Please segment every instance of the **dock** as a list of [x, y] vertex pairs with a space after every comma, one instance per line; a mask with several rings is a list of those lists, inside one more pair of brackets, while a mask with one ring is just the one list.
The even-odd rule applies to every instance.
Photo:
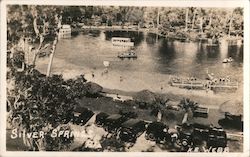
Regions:
[[213, 82], [209, 80], [192, 80], [178, 79], [172, 78], [169, 83], [170, 83], [171, 86], [176, 87], [190, 89], [206, 90], [210, 90], [217, 91], [217, 90], [224, 91], [237, 90], [239, 86], [239, 83], [235, 81], [236, 82]]

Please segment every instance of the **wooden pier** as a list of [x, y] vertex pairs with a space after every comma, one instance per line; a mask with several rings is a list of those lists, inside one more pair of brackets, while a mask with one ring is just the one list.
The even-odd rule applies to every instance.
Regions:
[[220, 91], [227, 90], [237, 90], [239, 86], [238, 82], [212, 82], [208, 80], [197, 80], [193, 81], [187, 80], [179, 80], [177, 81], [172, 79], [171, 81], [170, 79], [170, 85], [174, 87], [184, 88], [188, 89], [192, 89], [209, 90], [222, 90]]

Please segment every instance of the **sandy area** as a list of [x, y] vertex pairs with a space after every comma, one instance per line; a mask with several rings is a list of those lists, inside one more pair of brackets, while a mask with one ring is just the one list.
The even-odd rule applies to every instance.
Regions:
[[[62, 68], [62, 65], [66, 63], [63, 60], [54, 57], [52, 68], [52, 74], [62, 74], [65, 79], [73, 78], [82, 74], [84, 74], [86, 79], [93, 82], [97, 83], [111, 92], [114, 91], [113, 94], [117, 94], [114, 92], [125, 91], [121, 93], [127, 92], [126, 96], [130, 94], [145, 89], [158, 93], [166, 94], [172, 99], [179, 100], [184, 97], [188, 97], [204, 105], [217, 106], [216, 108], [223, 103], [229, 100], [236, 99], [242, 102], [243, 98], [243, 84], [241, 81], [239, 88], [236, 92], [232, 93], [216, 93], [216, 94], [211, 91], [207, 92], [204, 90], [191, 90], [183, 89], [172, 87], [168, 84], [169, 79], [171, 75], [162, 74], [158, 73], [154, 73], [131, 71], [120, 71], [111, 65], [108, 69], [108, 73], [104, 73], [105, 68], [94, 69], [88, 67], [78, 66], [74, 64], [67, 63], [66, 68]], [[37, 60], [37, 64], [36, 68], [41, 72], [46, 73], [47, 68], [48, 58], [41, 58]]]

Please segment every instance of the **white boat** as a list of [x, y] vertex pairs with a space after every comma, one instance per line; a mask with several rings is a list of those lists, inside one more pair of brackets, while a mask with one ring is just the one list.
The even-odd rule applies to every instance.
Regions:
[[113, 46], [118, 46], [129, 47], [133, 47], [134, 46], [134, 42], [132, 42], [130, 38], [118, 37], [114, 37], [113, 36], [112, 41]]
[[137, 54], [132, 50], [129, 50], [129, 51], [119, 54], [118, 57], [119, 58], [123, 59], [124, 58], [137, 58]]
[[71, 30], [72, 32], [71, 27], [70, 25], [62, 25], [61, 29], [60, 27], [58, 38], [60, 39], [69, 38], [71, 37]]
[[229, 63], [233, 62], [233, 58], [231, 57], [227, 58], [226, 57], [223, 61], [223, 63]]

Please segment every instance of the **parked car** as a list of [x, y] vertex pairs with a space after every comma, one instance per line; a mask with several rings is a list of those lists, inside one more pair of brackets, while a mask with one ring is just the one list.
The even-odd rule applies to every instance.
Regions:
[[136, 112], [132, 111], [126, 111], [120, 110], [119, 113], [120, 114], [128, 118], [137, 118], [138, 116], [138, 114]]
[[159, 122], [155, 122], [157, 121], [150, 123], [147, 128], [145, 136], [146, 139], [149, 140], [159, 142], [164, 142], [170, 139], [170, 134], [168, 132], [169, 127], [163, 123]]
[[193, 131], [191, 137], [192, 135], [192, 141], [194, 145], [199, 145], [203, 142], [201, 141], [206, 141], [208, 138], [208, 134], [210, 127], [209, 125], [206, 125], [195, 123], [191, 126], [193, 126]]
[[181, 145], [185, 147], [189, 146], [187, 145], [192, 145], [192, 133], [187, 131], [183, 131], [179, 133], [179, 137], [178, 138], [180, 146]]
[[122, 141], [135, 143], [135, 142], [137, 138], [138, 137], [144, 132], [146, 128], [145, 125], [146, 123], [144, 121], [136, 119], [129, 119], [128, 121], [124, 122], [121, 126], [121, 128], [119, 132], [119, 137]]
[[76, 109], [75, 107], [73, 118], [73, 123], [79, 125], [85, 125], [94, 114], [95, 113], [90, 110], [84, 107], [77, 107]]
[[225, 112], [225, 118], [219, 120], [218, 123], [224, 128], [233, 128], [238, 129], [242, 131], [243, 131], [243, 126], [242, 115], [235, 115], [228, 112]]
[[96, 117], [95, 124], [98, 126], [103, 126], [107, 117], [109, 116], [107, 113], [101, 112], [97, 114]]
[[212, 128], [209, 131], [209, 132], [207, 144], [210, 147], [216, 148], [220, 147], [224, 147], [223, 148], [227, 146], [227, 136], [225, 131], [221, 128], [214, 128], [216, 127]]
[[109, 116], [108, 116], [105, 121], [103, 126], [106, 131], [113, 133], [117, 132], [120, 128], [122, 123], [126, 121], [127, 119], [126, 117], [119, 114], [114, 114]]

